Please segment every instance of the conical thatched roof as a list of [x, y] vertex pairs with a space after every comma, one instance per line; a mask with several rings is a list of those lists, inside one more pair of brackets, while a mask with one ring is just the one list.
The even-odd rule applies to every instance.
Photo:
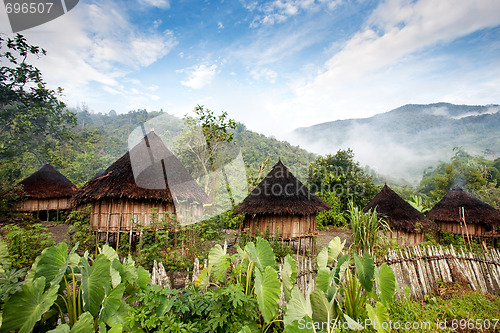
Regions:
[[19, 183], [23, 185], [24, 193], [32, 198], [41, 199], [60, 198], [73, 196], [77, 190], [77, 187], [63, 175], [52, 166], [50, 164], [46, 164], [40, 169]]
[[468, 192], [457, 186], [451, 190], [427, 213], [427, 217], [435, 221], [450, 222], [455, 222], [460, 223], [460, 216], [459, 209], [464, 208], [466, 223], [483, 223], [491, 225], [496, 225], [500, 224], [500, 211], [481, 201]]
[[403, 230], [414, 233], [418, 222], [420, 225], [420, 230], [425, 232], [426, 231], [437, 228], [436, 224], [428, 219], [427, 217], [413, 207], [392, 190], [389, 186], [385, 185], [382, 189], [366, 206], [363, 210], [365, 212], [376, 207], [377, 212], [380, 217], [384, 217], [391, 228]]
[[310, 192], [308, 188], [301, 183], [279, 160], [274, 167], [258, 186], [247, 196], [235, 211], [234, 214], [256, 214], [265, 215], [269, 214], [280, 215], [307, 215], [331, 209], [331, 207], [315, 195]]
[[[106, 169], [102, 175], [87, 182], [77, 194], [74, 200], [74, 205], [106, 198], [123, 198], [149, 200], [158, 200], [173, 203], [173, 197], [177, 200], [187, 200], [202, 203], [208, 203], [208, 197], [181, 163], [154, 132], [150, 132], [137, 145]], [[168, 187], [166, 185], [165, 178], [167, 178]]]

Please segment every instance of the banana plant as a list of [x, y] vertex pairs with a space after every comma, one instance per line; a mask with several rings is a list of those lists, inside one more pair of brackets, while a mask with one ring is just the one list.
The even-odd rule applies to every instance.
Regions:
[[8, 332], [19, 329], [19, 332], [31, 332], [36, 325], [46, 328], [52, 326], [59, 318], [62, 323], [52, 332], [72, 332], [117, 331], [122, 331], [124, 320], [129, 308], [124, 296], [133, 295], [136, 288], [145, 288], [149, 282], [149, 272], [141, 268], [136, 269], [130, 258], [121, 264], [115, 251], [105, 244], [99, 254], [93, 259], [89, 257], [88, 252], [81, 256], [76, 253], [77, 245], [69, 251], [65, 242], [45, 249], [35, 262], [26, 276], [26, 280], [20, 291], [11, 296], [5, 304], [0, 332]]

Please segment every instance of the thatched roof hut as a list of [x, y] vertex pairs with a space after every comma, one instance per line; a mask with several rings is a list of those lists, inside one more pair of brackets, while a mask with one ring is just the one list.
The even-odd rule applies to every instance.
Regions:
[[362, 211], [366, 212], [370, 209], [376, 208], [378, 215], [386, 220], [391, 229], [391, 238], [396, 239], [400, 244], [412, 246], [425, 240], [425, 232], [432, 230], [437, 228], [436, 224], [430, 220], [423, 214], [413, 207], [385, 184], [381, 190], [366, 206]]
[[243, 201], [235, 211], [234, 214], [244, 214], [245, 218], [243, 224], [243, 229], [247, 229], [253, 237], [258, 233], [265, 233], [269, 229], [271, 235], [277, 235], [283, 239], [295, 239], [303, 237], [310, 237], [316, 234], [316, 213], [330, 209], [331, 207], [315, 195], [292, 174], [279, 160], [268, 174], [262, 181]]
[[494, 227], [500, 224], [500, 211], [485, 203], [478, 199], [468, 192], [457, 186], [451, 189], [427, 214], [427, 217], [435, 221], [439, 226], [441, 231], [458, 234], [467, 233], [463, 224], [461, 228], [462, 217], [461, 213], [463, 207], [463, 211], [469, 235], [478, 236], [485, 236], [494, 230]]
[[76, 193], [77, 187], [63, 175], [52, 166], [48, 163], [40, 169], [20, 182], [23, 187], [23, 191], [22, 195], [27, 199], [19, 204], [18, 209], [22, 211], [36, 212], [39, 217], [41, 212], [49, 220], [49, 212], [53, 210], [56, 214], [56, 219], [59, 220], [59, 211], [64, 210], [68, 210], [71, 208], [70, 201], [71, 197]]
[[180, 223], [188, 223], [182, 218], [196, 214], [202, 215], [204, 204], [208, 203], [208, 197], [181, 163], [154, 132], [150, 132], [147, 136], [104, 171], [103, 175], [95, 178], [86, 183], [74, 198], [74, 206], [81, 206], [87, 204], [92, 204], [91, 226], [94, 231], [103, 232], [132, 231], [134, 227], [132, 220], [147, 226], [151, 223], [151, 213], [155, 209], [159, 220], [166, 215], [175, 214]]

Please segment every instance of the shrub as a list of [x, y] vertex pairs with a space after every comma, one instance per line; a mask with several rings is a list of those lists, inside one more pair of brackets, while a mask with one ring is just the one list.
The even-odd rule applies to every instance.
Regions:
[[29, 266], [33, 263], [37, 256], [41, 254], [42, 250], [47, 247], [54, 245], [55, 241], [51, 237], [51, 233], [47, 232], [47, 228], [43, 228], [41, 224], [30, 224], [23, 226], [21, 226], [14, 224], [4, 226], [3, 230], [7, 234], [3, 237], [7, 243], [12, 268], [21, 268]]

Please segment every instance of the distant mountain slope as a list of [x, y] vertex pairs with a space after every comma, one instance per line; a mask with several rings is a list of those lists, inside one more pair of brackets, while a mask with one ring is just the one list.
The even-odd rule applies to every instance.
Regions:
[[495, 158], [500, 152], [500, 105], [481, 106], [455, 105], [446, 102], [426, 105], [406, 105], [391, 111], [368, 118], [343, 120], [334, 121], [297, 129], [293, 133], [292, 142], [316, 153], [335, 153], [338, 149], [350, 147], [354, 150], [357, 159], [363, 164], [369, 165], [378, 172], [394, 178], [402, 178], [414, 182], [420, 179], [425, 168], [433, 165], [440, 160], [446, 160], [451, 156], [453, 147], [461, 146], [470, 153], [479, 154], [486, 150], [493, 151]]
[[[142, 123], [152, 120], [161, 114], [163, 122], [167, 121], [173, 127], [169, 130], [175, 131], [182, 127], [181, 119], [168, 113], [155, 111], [137, 110], [122, 114], [110, 113], [111, 114], [93, 113], [83, 111], [77, 112], [78, 124], [74, 130], [78, 132], [96, 130], [101, 131], [102, 141], [95, 145], [106, 158], [107, 164], [97, 166], [89, 174], [94, 175], [101, 168], [106, 169], [112, 161], [114, 161], [127, 151], [128, 145], [128, 135]], [[241, 149], [243, 158], [248, 174], [253, 176], [258, 173], [259, 166], [265, 159], [269, 158], [268, 168], [263, 175], [267, 174], [279, 158], [303, 181], [305, 170], [314, 159], [315, 155], [299, 147], [292, 145], [286, 141], [282, 141], [248, 130], [245, 125], [239, 123], [234, 133], [234, 141]]]

